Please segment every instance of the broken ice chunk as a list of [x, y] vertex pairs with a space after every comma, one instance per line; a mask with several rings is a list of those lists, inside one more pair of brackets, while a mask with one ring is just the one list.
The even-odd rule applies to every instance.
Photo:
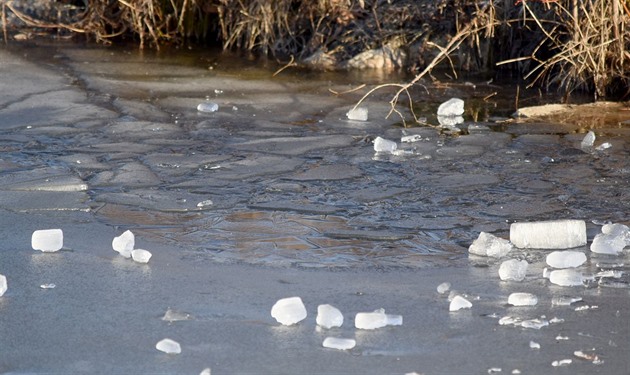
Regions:
[[512, 293], [508, 298], [508, 304], [515, 306], [532, 306], [536, 305], [538, 301], [537, 297], [533, 294], [529, 293], [518, 292], [516, 293]]
[[532, 349], [540, 349], [540, 344], [536, 342], [532, 341], [529, 342], [529, 347]]
[[150, 259], [152, 256], [151, 252], [148, 251], [143, 249], [136, 249], [132, 251], [131, 252], [131, 256], [133, 260], [139, 263], [148, 263]]
[[467, 309], [472, 307], [472, 303], [463, 297], [458, 295], [454, 297], [449, 306], [449, 311], [454, 312], [452, 311], [457, 311], [461, 309]]
[[335, 327], [341, 327], [343, 323], [343, 316], [340, 310], [333, 306], [328, 304], [323, 304], [318, 306], [318, 314], [316, 318], [316, 322], [318, 325], [328, 329]]
[[563, 306], [568, 306], [576, 302], [582, 301], [582, 297], [561, 296], [557, 296], [559, 297], [553, 297], [552, 300], [552, 305]]
[[0, 297], [4, 295], [8, 288], [8, 286], [6, 276], [0, 274]]
[[116, 251], [122, 256], [126, 258], [131, 258], [131, 252], [134, 248], [135, 244], [135, 237], [133, 233], [129, 230], [127, 230], [119, 236], [114, 238], [112, 242], [112, 248]]
[[476, 255], [500, 258], [506, 255], [511, 251], [512, 245], [509, 241], [485, 232], [481, 232], [476, 240], [475, 239], [469, 248], [469, 252]]
[[368, 108], [362, 107], [357, 107], [359, 108], [354, 108], [347, 112], [346, 115], [349, 120], [366, 121], [368, 120]]
[[569, 365], [570, 364], [572, 363], [572, 359], [562, 359], [564, 360], [554, 361], [552, 362], [552, 366], [556, 367]]
[[361, 312], [356, 314], [355, 319], [355, 327], [359, 329], [364, 329], [368, 330], [380, 328], [384, 327], [388, 325], [402, 325], [402, 315], [395, 315], [385, 314], [385, 309], [378, 309], [373, 312]]
[[56, 284], [52, 283], [49, 283], [45, 284], [41, 284], [40, 287], [42, 289], [54, 289], [56, 286]]
[[273, 306], [271, 310], [271, 316], [274, 318], [280, 323], [284, 325], [292, 325], [304, 320], [307, 316], [307, 311], [300, 297], [291, 297], [278, 300]]
[[350, 339], [331, 337], [327, 337], [323, 342], [323, 347], [341, 350], [348, 350], [353, 348], [356, 346], [356, 342], [354, 339]]
[[452, 284], [448, 282], [444, 282], [439, 285], [438, 284], [437, 291], [438, 293], [443, 294], [450, 290], [451, 285]]
[[397, 150], [397, 145], [395, 142], [381, 138], [382, 137], [377, 137], [374, 141], [374, 151], [377, 152], [392, 153]]
[[562, 286], [579, 286], [583, 285], [584, 278], [581, 272], [573, 269], [561, 269], [559, 270], [555, 270], [550, 273], [549, 279], [551, 283]]
[[510, 240], [517, 248], [549, 249], [560, 249], [571, 248], [585, 245], [587, 241], [586, 234], [586, 223], [582, 220], [557, 220], [553, 221], [527, 222], [510, 224]]
[[531, 320], [526, 320], [520, 323], [520, 324], [523, 328], [540, 329], [543, 327], [550, 325], [548, 321], [543, 319], [529, 319]]
[[590, 248], [592, 252], [603, 254], [619, 255], [627, 245], [626, 241], [623, 236], [617, 236], [609, 234], [600, 233], [596, 235], [591, 244]]
[[165, 353], [170, 354], [180, 354], [181, 352], [181, 347], [179, 343], [171, 339], [167, 338], [165, 338], [157, 343], [156, 345], [156, 349]]
[[203, 112], [207, 113], [216, 112], [219, 108], [218, 104], [213, 102], [205, 102], [198, 104], [197, 109], [199, 112]]
[[171, 322], [180, 321], [190, 320], [191, 318], [191, 314], [184, 312], [179, 311], [169, 308], [168, 308], [164, 315], [161, 319], [165, 321]]
[[595, 133], [593, 131], [589, 131], [583, 139], [581, 143], [581, 148], [586, 151], [591, 149], [593, 147], [596, 137]]
[[578, 267], [583, 264], [587, 260], [586, 256], [583, 252], [575, 251], [555, 251], [547, 255], [546, 259], [546, 263], [550, 266], [556, 268], [573, 268]]
[[211, 368], [206, 368], [202, 370], [199, 375], [211, 375]]
[[618, 236], [623, 236], [626, 241], [627, 245], [630, 245], [630, 228], [625, 225], [616, 223], [614, 224], [607, 224], [603, 225], [601, 229], [602, 233], [609, 235]]
[[60, 250], [63, 246], [63, 233], [61, 229], [49, 229], [47, 230], [37, 230], [33, 232], [32, 237], [32, 248], [35, 250], [39, 250], [43, 252], [54, 252]]
[[511, 259], [503, 262], [500, 266], [499, 271], [499, 275], [502, 281], [503, 280], [521, 281], [525, 278], [528, 265], [527, 261], [523, 260], [520, 261], [515, 259]]
[[452, 98], [447, 101], [441, 104], [438, 108], [437, 115], [440, 116], [461, 116], [464, 112], [464, 100], [457, 98]]

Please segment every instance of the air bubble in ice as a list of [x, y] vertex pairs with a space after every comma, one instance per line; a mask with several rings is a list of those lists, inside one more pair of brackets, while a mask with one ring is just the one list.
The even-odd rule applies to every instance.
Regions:
[[329, 348], [341, 350], [348, 350], [354, 348], [356, 345], [356, 341], [353, 339], [340, 338], [332, 337], [326, 337], [322, 344], [324, 348]]
[[346, 115], [349, 120], [366, 121], [368, 120], [368, 108], [362, 107], [357, 107], [359, 108], [354, 108], [347, 112]]
[[449, 306], [449, 311], [454, 312], [452, 311], [457, 311], [461, 309], [468, 309], [472, 307], [472, 303], [463, 297], [458, 295], [454, 297]]
[[333, 306], [328, 304], [323, 304], [318, 306], [318, 313], [316, 319], [316, 323], [320, 326], [329, 329], [335, 327], [341, 327], [343, 323], [344, 318], [340, 310]]
[[136, 250], [131, 251], [131, 256], [133, 260], [139, 263], [148, 263], [150, 259], [152, 256], [151, 252], [148, 251], [143, 249], [134, 249]]
[[307, 311], [300, 297], [291, 297], [278, 300], [273, 306], [271, 310], [271, 316], [274, 318], [280, 323], [284, 325], [292, 325], [304, 320], [307, 316]]
[[587, 259], [585, 254], [583, 252], [575, 251], [555, 251], [547, 255], [546, 259], [546, 263], [550, 266], [556, 268], [573, 268], [578, 267], [584, 263], [585, 263]]
[[481, 232], [476, 240], [475, 239], [469, 248], [469, 252], [476, 255], [500, 258], [508, 254], [512, 249], [512, 245], [509, 241], [485, 232]]
[[502, 280], [521, 281], [525, 278], [528, 265], [528, 262], [524, 260], [518, 261], [520, 260], [512, 259], [503, 262], [500, 266], [499, 271], [499, 275]]
[[126, 258], [131, 258], [131, 252], [134, 248], [135, 244], [135, 238], [133, 233], [129, 229], [119, 236], [114, 238], [112, 242], [112, 248], [116, 251], [122, 256]]
[[167, 338], [165, 338], [157, 343], [156, 345], [156, 349], [165, 353], [170, 354], [177, 354], [181, 353], [181, 347], [179, 343], [171, 339]]
[[43, 252], [54, 252], [60, 250], [63, 246], [63, 231], [60, 229], [48, 229], [46, 230], [37, 230], [33, 232], [32, 237], [32, 248], [35, 250], [39, 250]]
[[508, 304], [515, 306], [532, 306], [536, 305], [538, 301], [537, 297], [533, 294], [529, 293], [518, 292], [516, 293], [512, 293], [508, 298]]

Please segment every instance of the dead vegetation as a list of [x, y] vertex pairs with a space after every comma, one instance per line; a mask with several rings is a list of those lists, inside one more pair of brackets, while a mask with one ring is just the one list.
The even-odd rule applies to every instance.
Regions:
[[627, 95], [629, 62], [630, 31], [625, 27], [630, 19], [630, 0], [442, 0], [428, 1], [406, 0], [131, 0], [53, 1], [54, 9], [44, 14], [34, 14], [23, 8], [20, 0], [2, 1], [2, 20], [5, 43], [8, 39], [7, 20], [8, 15], [18, 18], [29, 27], [63, 30], [85, 35], [98, 42], [109, 43], [117, 37], [134, 37], [142, 49], [146, 44], [157, 48], [164, 43], [176, 43], [188, 40], [202, 41], [217, 38], [224, 48], [254, 51], [299, 61], [318, 52], [331, 57], [337, 66], [361, 52], [392, 44], [405, 51], [407, 68], [419, 73], [412, 82], [396, 86], [399, 90], [392, 101], [394, 110], [399, 95], [405, 92], [438, 66], [450, 67], [456, 76], [459, 70], [476, 71], [502, 69], [518, 70], [532, 84], [549, 89], [558, 88], [568, 95], [575, 90], [585, 90], [600, 98], [612, 95]]

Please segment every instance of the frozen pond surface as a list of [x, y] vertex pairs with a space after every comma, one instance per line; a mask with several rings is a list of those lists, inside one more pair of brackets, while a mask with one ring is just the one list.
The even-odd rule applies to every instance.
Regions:
[[[630, 112], [611, 113], [613, 120], [568, 117], [564, 123], [496, 122], [493, 118], [507, 114], [480, 98], [503, 90], [488, 84], [433, 86], [417, 91], [422, 102], [418, 114], [434, 124], [438, 104], [451, 97], [461, 97], [467, 104], [465, 130], [471, 124], [487, 126], [455, 136], [427, 126], [404, 128], [386, 117], [390, 92], [379, 93], [365, 103], [369, 108], [369, 121], [350, 121], [345, 116], [361, 94], [334, 95], [366, 82], [372, 84], [400, 78], [287, 70], [273, 78], [275, 67], [208, 54], [181, 53], [177, 55], [145, 51], [61, 45], [0, 51], [0, 206], [4, 239], [0, 270], [9, 280], [8, 292], [0, 301], [0, 348], [14, 348], [0, 358], [0, 372], [198, 373], [207, 365], [221, 373], [360, 372], [386, 372], [479, 373], [498, 366], [507, 374], [518, 368], [524, 373], [628, 373], [628, 250], [620, 256], [590, 256], [583, 272], [622, 271], [621, 278], [602, 287], [566, 288], [551, 286], [541, 276], [547, 251], [520, 251], [510, 255], [531, 262], [526, 281], [516, 285], [498, 281], [498, 261], [468, 257], [467, 248], [482, 230], [507, 239], [510, 222], [568, 218], [587, 220], [589, 243], [605, 221], [630, 224]], [[346, 313], [347, 328], [332, 333], [356, 339], [357, 347], [349, 354], [320, 348], [326, 333], [313, 327], [318, 303], [331, 303]], [[127, 263], [110, 249], [111, 239], [128, 229], [156, 250], [149, 266]], [[268, 313], [275, 300], [296, 294], [304, 298], [311, 322], [292, 327], [277, 326]], [[351, 329], [353, 313], [381, 308], [404, 317], [403, 327], [388, 327], [381, 333]], [[33, 229], [64, 228], [65, 250], [57, 254], [30, 254], [29, 237]], [[561, 317], [567, 323], [548, 326], [546, 332], [499, 326], [496, 321], [507, 314], [522, 319]], [[436, 294], [436, 286], [448, 280], [473, 303], [472, 309], [449, 314], [447, 297]], [[182, 343], [182, 359], [176, 361], [152, 347], [169, 334]], [[506, 308], [508, 294], [523, 291], [535, 293], [540, 301], [536, 307]], [[375, 154], [371, 141], [378, 136], [398, 142], [399, 155]], [[597, 135], [595, 146], [608, 142], [613, 147], [585, 152], [579, 145], [591, 127]], [[169, 307], [183, 311], [189, 322], [164, 323], [160, 318]], [[583, 296], [581, 304], [551, 308], [553, 296]], [[573, 356], [574, 351], [594, 352], [605, 362], [599, 365]], [[218, 104], [217, 112], [197, 112], [197, 105], [206, 101]], [[555, 369], [550, 363], [573, 357], [573, 365]], [[64, 342], [75, 345], [87, 337], [74, 354], [64, 351]], [[404, 135], [419, 135], [417, 143], [400, 143]], [[530, 350], [529, 340], [539, 342], [543, 350]], [[77, 314], [76, 321], [54, 318]], [[557, 336], [572, 338], [566, 345]], [[56, 284], [49, 291], [38, 286]], [[21, 334], [24, 325], [34, 329]], [[40, 359], [29, 362], [29, 353]]]

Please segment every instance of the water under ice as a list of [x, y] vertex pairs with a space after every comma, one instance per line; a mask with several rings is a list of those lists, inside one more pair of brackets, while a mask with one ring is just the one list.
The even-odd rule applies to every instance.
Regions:
[[31, 245], [34, 250], [39, 250], [43, 252], [55, 252], [59, 250], [63, 247], [63, 231], [60, 229], [48, 229], [46, 230], [37, 230], [33, 232], [31, 241]]
[[293, 325], [303, 320], [307, 317], [307, 311], [300, 297], [289, 297], [278, 300], [273, 306], [271, 310], [271, 316], [283, 325]]

